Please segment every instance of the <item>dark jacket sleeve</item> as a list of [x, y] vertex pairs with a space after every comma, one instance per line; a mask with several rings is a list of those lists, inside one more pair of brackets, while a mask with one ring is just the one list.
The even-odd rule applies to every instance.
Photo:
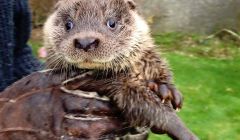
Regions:
[[14, 32], [13, 13], [13, 0], [1, 0], [0, 5], [0, 91], [3, 89], [13, 81], [13, 49], [15, 45], [14, 38]]
[[32, 72], [40, 69], [41, 65], [39, 61], [32, 55], [32, 50], [27, 44], [30, 35], [31, 27], [31, 19], [27, 0], [1, 0], [0, 5], [0, 31], [1, 29], [0, 36], [0, 91], [15, 81]]
[[40, 62], [32, 55], [32, 51], [30, 47], [26, 44], [29, 39], [31, 30], [31, 16], [28, 5], [28, 1], [26, 0], [15, 0], [14, 13], [14, 17], [15, 29], [14, 34], [15, 32], [15, 42], [16, 46], [14, 50], [14, 67], [13, 72], [16, 79], [16, 80], [21, 78], [26, 75], [30, 74], [31, 72], [39, 70], [41, 66]]

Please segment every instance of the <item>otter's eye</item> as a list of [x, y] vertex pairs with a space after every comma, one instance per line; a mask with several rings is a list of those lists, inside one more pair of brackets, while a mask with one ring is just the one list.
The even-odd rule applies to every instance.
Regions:
[[108, 28], [113, 29], [115, 29], [117, 25], [116, 21], [113, 19], [109, 19], [107, 22], [107, 24]]
[[73, 27], [73, 22], [72, 21], [68, 21], [65, 25], [67, 31], [71, 30]]

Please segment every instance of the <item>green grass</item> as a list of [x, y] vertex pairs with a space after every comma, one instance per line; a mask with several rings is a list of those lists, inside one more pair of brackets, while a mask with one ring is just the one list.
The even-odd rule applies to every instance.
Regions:
[[34, 41], [30, 40], [29, 43], [29, 44], [32, 48], [32, 51], [35, 56], [37, 56], [38, 52], [38, 50], [41, 46], [42, 48], [42, 42]]
[[[177, 86], [182, 92], [184, 96], [184, 105], [179, 115], [190, 129], [199, 136], [200, 139], [205, 140], [236, 140], [240, 139], [240, 46], [237, 45], [236, 42], [216, 39], [205, 40], [204, 36], [180, 34], [181, 33], [170, 33], [156, 36], [156, 43], [160, 45], [160, 48], [164, 55], [168, 60], [174, 73], [175, 82]], [[151, 134], [149, 140], [170, 140], [167, 136]], [[37, 48], [42, 45], [38, 43], [32, 42], [34, 52], [36, 53]]]
[[[240, 64], [240, 58], [239, 47], [234, 42], [228, 41], [228, 42], [215, 39], [202, 43], [200, 41], [202, 37], [177, 34], [167, 34], [167, 35], [156, 36], [156, 41], [164, 52], [164, 56], [168, 59], [175, 76], [175, 82], [177, 86], [182, 92], [184, 96], [184, 104], [183, 108], [179, 114], [179, 116], [183, 119], [187, 126], [203, 140], [235, 140], [240, 139]], [[151, 135], [150, 140], [158, 140], [160, 139], [166, 140], [170, 139], [164, 136]], [[185, 45], [186, 37], [190, 43]], [[219, 51], [223, 49], [226, 51]], [[207, 50], [212, 50], [208, 52]]]

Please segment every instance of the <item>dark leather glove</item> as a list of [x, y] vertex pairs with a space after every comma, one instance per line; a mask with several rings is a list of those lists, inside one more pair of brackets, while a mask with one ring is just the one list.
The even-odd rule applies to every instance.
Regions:
[[73, 92], [62, 89], [63, 76], [55, 75], [51, 75], [50, 72], [37, 72], [15, 83], [0, 94], [0, 139], [3, 140], [60, 140], [97, 139], [111, 139], [117, 135], [121, 136], [127, 133], [128, 129], [127, 124], [122, 118], [119, 112], [109, 101], [108, 97], [100, 97], [94, 92]]
[[[72, 75], [73, 79], [68, 80], [64, 80], [66, 76], [62, 75], [54, 74], [50, 71], [45, 72], [36, 72], [15, 83], [0, 94], [0, 139], [3, 140], [78, 140], [87, 139], [91, 140], [112, 139], [131, 133], [137, 134], [140, 133], [133, 128], [129, 127], [127, 122], [123, 118], [120, 111], [110, 102], [109, 98], [103, 96], [99, 96], [95, 91], [103, 95], [104, 91], [108, 90], [104, 85], [104, 81], [95, 79], [90, 75], [86, 73], [79, 76]], [[175, 112], [171, 112], [165, 117], [168, 117], [170, 121], [165, 123], [162, 128], [151, 128], [152, 132], [161, 134], [165, 133], [174, 139], [185, 140], [193, 140], [197, 139], [184, 125]], [[147, 134], [145, 131], [141, 137], [136, 136], [138, 140], [146, 139]]]

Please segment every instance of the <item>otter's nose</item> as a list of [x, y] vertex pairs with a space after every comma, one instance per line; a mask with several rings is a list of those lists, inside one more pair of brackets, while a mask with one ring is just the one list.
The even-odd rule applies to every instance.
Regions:
[[88, 50], [92, 50], [98, 47], [100, 40], [96, 38], [88, 37], [90, 38], [86, 38], [76, 39], [74, 40], [74, 44], [75, 48], [79, 49], [83, 49], [86, 53]]

